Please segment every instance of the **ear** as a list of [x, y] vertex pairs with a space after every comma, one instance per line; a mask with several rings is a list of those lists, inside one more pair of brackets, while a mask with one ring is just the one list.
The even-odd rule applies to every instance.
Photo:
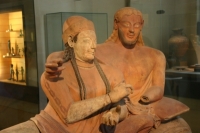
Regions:
[[68, 42], [69, 46], [73, 48], [74, 47], [74, 43], [72, 37], [70, 35], [68, 38]]
[[114, 29], [117, 30], [118, 28], [117, 22], [118, 23], [116, 19], [114, 21]]

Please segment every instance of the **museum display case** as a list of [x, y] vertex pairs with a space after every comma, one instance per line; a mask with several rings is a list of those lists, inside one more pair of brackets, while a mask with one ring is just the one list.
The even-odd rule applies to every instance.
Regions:
[[1, 22], [0, 23], [0, 37], [1, 43], [0, 54], [1, 52], [0, 61], [0, 81], [15, 84], [26, 85], [26, 72], [25, 74], [26, 69], [25, 64], [24, 45], [24, 37], [23, 33], [24, 31], [23, 26], [23, 22], [22, 11], [18, 11], [14, 12], [2, 13], [0, 15]]
[[33, 0], [1, 0], [0, 5], [0, 111], [0, 121], [4, 121], [0, 123], [0, 130], [2, 129], [24, 121], [29, 119], [36, 114], [39, 110], [39, 93], [37, 71], [37, 56], [35, 30], [35, 18], [34, 13]]

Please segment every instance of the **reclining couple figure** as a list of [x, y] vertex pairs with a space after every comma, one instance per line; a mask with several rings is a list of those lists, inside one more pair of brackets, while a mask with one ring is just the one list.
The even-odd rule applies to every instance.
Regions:
[[[63, 34], [62, 38], [65, 45], [65, 50], [52, 53], [48, 56], [45, 67], [45, 71], [41, 77], [41, 84], [42, 88], [49, 100], [48, 104], [45, 109], [29, 121], [22, 124], [23, 127], [35, 128], [34, 132], [51, 133], [96, 133], [100, 132], [105, 133], [163, 133], [168, 131], [168, 133], [190, 133], [191, 131], [187, 123], [181, 118], [176, 116], [189, 110], [187, 106], [180, 102], [170, 98], [164, 97], [165, 71], [166, 62], [165, 57], [161, 51], [145, 46], [143, 41], [141, 32], [144, 22], [141, 12], [131, 7], [126, 7], [117, 11], [114, 17], [114, 26], [112, 34], [105, 43], [97, 45], [95, 31], [93, 23], [89, 20], [80, 16], [74, 16], [70, 17], [64, 22], [63, 29]], [[12, 129], [4, 129], [5, 132]]]

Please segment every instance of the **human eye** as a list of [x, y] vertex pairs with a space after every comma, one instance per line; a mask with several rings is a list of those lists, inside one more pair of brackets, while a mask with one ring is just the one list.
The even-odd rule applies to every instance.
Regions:
[[139, 28], [141, 25], [141, 23], [137, 22], [139, 23], [135, 23], [134, 26], [135, 28]]
[[130, 27], [130, 23], [128, 22], [124, 22], [122, 23], [124, 27]]
[[89, 44], [88, 45], [92, 43], [92, 40], [88, 38], [84, 38], [86, 39], [83, 39], [83, 43], [85, 44]]

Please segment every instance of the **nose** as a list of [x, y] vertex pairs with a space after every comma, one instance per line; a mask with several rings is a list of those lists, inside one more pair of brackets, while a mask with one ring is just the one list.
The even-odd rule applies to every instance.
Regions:
[[131, 27], [130, 25], [129, 32], [134, 33], [134, 26], [132, 25]]
[[94, 49], [96, 48], [96, 42], [92, 42], [91, 48]]

